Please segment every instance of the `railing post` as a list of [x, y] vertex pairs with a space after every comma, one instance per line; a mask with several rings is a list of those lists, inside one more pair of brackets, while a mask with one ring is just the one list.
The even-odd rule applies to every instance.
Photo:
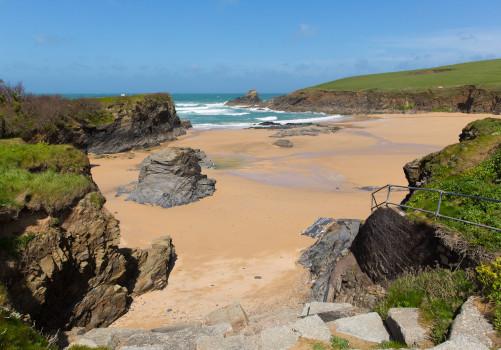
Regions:
[[443, 192], [441, 189], [439, 192], [440, 193], [439, 198], [437, 209], [435, 215], [435, 222], [437, 219], [437, 217], [439, 214], [440, 209], [441, 205], [442, 198]]
[[388, 191], [386, 201], [386, 206], [388, 206], [388, 203], [390, 195], [391, 189], [391, 185], [388, 185]]
[[371, 196], [371, 213], [373, 212], [374, 204], [373, 206], [374, 200], [374, 193], [372, 193]]

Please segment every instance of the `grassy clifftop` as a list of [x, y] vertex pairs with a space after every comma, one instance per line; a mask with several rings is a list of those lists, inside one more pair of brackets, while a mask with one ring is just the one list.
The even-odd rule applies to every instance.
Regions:
[[44, 208], [46, 212], [50, 212], [61, 209], [70, 204], [77, 198], [82, 197], [95, 188], [89, 174], [90, 165], [88, 159], [84, 154], [73, 147], [68, 145], [27, 144], [19, 139], [10, 139], [8, 140], [0, 140], [0, 213], [20, 210], [25, 207], [32, 210], [37, 210]]
[[[426, 69], [358, 76], [341, 79], [310, 87], [304, 90], [327, 90], [350, 91], [381, 90], [424, 90], [431, 89], [445, 92], [450, 88], [467, 85], [475, 85], [479, 88], [491, 90], [501, 90], [501, 59], [479, 61]], [[445, 89], [438, 89], [438, 86], [443, 86]]]
[[[501, 119], [488, 118], [467, 124], [460, 137], [463, 141], [446, 147], [440, 151], [423, 157], [419, 162], [419, 167], [422, 178], [427, 178], [426, 188], [431, 188], [450, 192], [490, 198], [501, 200]], [[443, 195], [440, 214], [495, 227], [501, 227], [501, 203], [455, 196]], [[455, 231], [459, 232], [471, 243], [476, 246], [481, 246], [493, 252], [501, 250], [501, 234], [495, 231], [482, 228], [447, 219], [440, 219], [440, 222]], [[436, 211], [438, 200], [438, 193], [423, 191], [418, 191], [411, 198], [407, 205], [432, 211]]]

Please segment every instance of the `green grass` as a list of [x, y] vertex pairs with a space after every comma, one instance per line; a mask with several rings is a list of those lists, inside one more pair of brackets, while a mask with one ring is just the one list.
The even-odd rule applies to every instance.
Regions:
[[75, 173], [79, 174], [84, 173], [89, 169], [90, 165], [87, 156], [73, 147], [68, 145], [49, 145], [44, 143], [32, 144], [27, 144], [19, 139], [5, 139], [0, 141], [0, 167], [7, 168], [20, 168], [30, 170], [42, 171], [50, 169], [58, 172], [67, 173]]
[[396, 349], [405, 348], [409, 348], [407, 345], [394, 340], [392, 341], [383, 341], [381, 344], [381, 349]]
[[349, 341], [345, 339], [334, 336], [332, 336], [331, 339], [331, 345], [333, 349], [340, 350], [344, 350], [349, 348]]
[[[376, 90], [397, 90], [402, 91], [423, 90], [432, 89], [438, 91], [442, 91], [445, 95], [449, 89], [459, 87], [457, 86], [472, 85], [487, 89], [501, 89], [501, 59], [479, 61], [427, 69], [368, 75], [351, 77], [337, 80], [311, 87], [305, 90], [330, 90], [353, 91]], [[445, 70], [440, 72], [430, 73], [434, 70]], [[438, 86], [444, 86], [444, 89], [438, 89]]]
[[[441, 151], [427, 156], [423, 158], [425, 171], [431, 174], [431, 179], [425, 187], [450, 192], [483, 197], [501, 200], [501, 136], [492, 134], [501, 123], [494, 124], [489, 120], [482, 120], [469, 125], [469, 129], [475, 129], [478, 134], [477, 138], [448, 146]], [[501, 228], [501, 203], [448, 195], [443, 195], [440, 214], [494, 227]], [[475, 246], [482, 246], [491, 251], [501, 250], [501, 233], [448, 219], [438, 218], [439, 222], [459, 233]], [[423, 191], [417, 191], [410, 199], [407, 205], [432, 211], [436, 210], [439, 197], [438, 193]], [[410, 210], [412, 219], [418, 220], [423, 218], [432, 219], [434, 215], [419, 213]]]
[[453, 271], [445, 269], [436, 269], [434, 270], [426, 271], [416, 274], [408, 274], [396, 280], [389, 286], [387, 297], [376, 306], [376, 311], [380, 314], [382, 318], [386, 318], [389, 309], [395, 307], [412, 307], [419, 308], [424, 321], [431, 324], [433, 341], [437, 344], [446, 340], [447, 331], [457, 310], [475, 290], [474, 280], [474, 276], [463, 271]]
[[99, 101], [104, 105], [110, 106], [113, 105], [130, 105], [133, 103], [141, 102], [145, 101], [149, 99], [157, 102], [161, 102], [163, 101], [168, 102], [173, 100], [170, 95], [166, 93], [156, 93], [152, 94], [142, 94], [126, 96], [114, 96], [108, 97], [92, 98]]
[[49, 341], [28, 325], [23, 322], [20, 315], [7, 309], [6, 306], [7, 295], [6, 290], [3, 285], [0, 285], [0, 349], [5, 350], [17, 350], [21, 349], [26, 350], [56, 350], [57, 347], [49, 345]]
[[36, 209], [44, 208], [48, 211], [59, 210], [72, 203], [75, 199], [83, 196], [96, 187], [88, 176], [89, 160], [83, 153], [68, 145], [25, 144], [18, 140], [0, 140], [0, 210], [4, 208], [20, 209], [26, 206], [31, 209]]

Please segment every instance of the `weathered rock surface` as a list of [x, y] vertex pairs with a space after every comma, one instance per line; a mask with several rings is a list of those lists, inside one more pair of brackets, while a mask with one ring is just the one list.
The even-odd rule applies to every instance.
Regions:
[[230, 106], [243, 106], [247, 107], [254, 106], [258, 106], [262, 104], [263, 102], [259, 97], [258, 93], [257, 91], [253, 89], [254, 90], [250, 90], [247, 94], [242, 97], [238, 97], [234, 100], [225, 102], [225, 105]]
[[335, 323], [336, 331], [357, 337], [366, 340], [379, 343], [383, 341], [388, 341], [390, 337], [384, 325], [380, 316], [377, 313], [373, 312], [372, 313], [364, 314], [336, 320]]
[[426, 330], [418, 324], [419, 309], [415, 308], [389, 308], [386, 322], [394, 338], [410, 347], [419, 347], [426, 339]]
[[414, 103], [414, 107], [405, 113], [430, 112], [435, 108], [448, 107], [452, 112], [475, 113], [490, 113], [497, 114], [501, 113], [501, 100], [498, 92], [481, 89], [471, 85], [458, 87], [446, 95], [438, 94], [430, 90], [411, 94], [407, 92], [388, 92], [371, 90], [367, 91], [329, 91], [325, 90], [295, 91], [289, 94], [272, 98], [261, 105], [274, 110], [297, 112], [321, 112], [329, 114], [344, 114], [342, 115], [377, 113], [403, 113], [400, 106], [408, 106]]
[[[38, 220], [38, 226], [33, 226], [37, 221], [29, 220], [11, 221], [12, 229], [21, 233], [26, 229], [22, 223], [39, 232], [36, 239], [31, 241], [22, 252], [20, 259], [3, 259], [0, 271], [0, 280], [8, 289], [17, 310], [28, 315], [46, 330], [57, 329], [66, 329], [77, 326], [89, 328], [109, 325], [127, 311], [132, 290], [128, 290], [130, 285], [142, 286], [133, 293], [138, 294], [165, 286], [169, 265], [173, 258], [173, 248], [169, 237], [161, 250], [163, 255], [160, 259], [154, 258], [153, 248], [145, 253], [139, 250], [135, 252], [145, 258], [138, 260], [131, 253], [118, 249], [119, 231], [116, 220], [96, 199], [101, 195], [97, 192], [92, 192], [61, 213], [53, 213], [58, 220], [58, 224], [54, 226], [54, 219]], [[41, 218], [47, 217], [47, 214], [38, 213]]]
[[110, 112], [114, 114], [115, 120], [110, 124], [99, 126], [86, 126], [83, 128], [86, 139], [86, 148], [88, 152], [97, 154], [122, 152], [134, 149], [142, 149], [158, 145], [163, 142], [176, 139], [177, 136], [182, 135], [186, 133], [185, 129], [189, 126], [189, 122], [181, 121], [177, 115], [172, 97], [168, 94], [163, 94], [159, 97], [145, 97], [139, 101], [114, 105], [110, 107]]
[[163, 236], [152, 241], [151, 245], [144, 250], [136, 249], [131, 252], [129, 260], [132, 260], [132, 264], [137, 264], [137, 273], [134, 279], [130, 283], [128, 287], [132, 296], [142, 294], [147, 291], [163, 289], [167, 284], [168, 274], [170, 271], [175, 252], [172, 244], [172, 240], [170, 236]]
[[329, 342], [332, 335], [329, 329], [318, 315], [311, 315], [313, 316], [308, 316], [295, 322], [292, 326], [293, 331], [300, 333], [301, 337], [319, 340]]
[[150, 155], [141, 163], [138, 183], [132, 183], [121, 187], [118, 192], [117, 196], [126, 193], [130, 193], [126, 200], [131, 200], [142, 204], [147, 203], [159, 205], [165, 208], [191, 203], [214, 193], [216, 181], [201, 174], [201, 167], [198, 163], [202, 160], [200, 151], [189, 148], [167, 147]]
[[238, 332], [250, 324], [247, 315], [238, 302], [236, 302], [221, 308], [215, 310], [207, 314], [202, 317], [204, 326], [208, 326], [222, 323], [229, 324], [232, 326], [234, 332]]
[[459, 313], [454, 320], [451, 326], [449, 340], [454, 340], [463, 335], [468, 335], [475, 338], [484, 345], [490, 349], [492, 346], [492, 342], [488, 335], [495, 333], [494, 328], [478, 310], [474, 303], [475, 297], [470, 297], [462, 306]]
[[169, 350], [173, 349], [186, 350], [194, 350], [198, 340], [203, 337], [217, 337], [222, 339], [232, 330], [230, 324], [219, 324], [214, 326], [191, 328], [187, 328], [176, 331], [164, 333], [160, 332], [154, 332], [137, 329], [99, 328], [94, 329], [78, 337], [69, 345], [85, 345], [92, 347], [106, 346], [112, 349], [154, 349]]
[[360, 228], [359, 232], [352, 245], [351, 250], [355, 256], [360, 267], [374, 282], [381, 283], [394, 280], [401, 274], [410, 270], [434, 265], [437, 259], [436, 251], [438, 241], [432, 228], [424, 225], [419, 225], [406, 219], [390, 208], [381, 207], [370, 216]]
[[310, 268], [311, 279], [315, 281], [312, 287], [312, 296], [315, 301], [327, 301], [327, 297], [329, 292], [329, 282], [331, 273], [335, 266], [336, 261], [347, 251], [358, 232], [361, 220], [345, 219], [339, 219], [330, 227], [316, 243], [304, 250], [298, 262], [306, 268]]
[[456, 350], [460, 349], [477, 350], [486, 350], [490, 349], [477, 339], [470, 335], [464, 334], [466, 335], [461, 335], [456, 338], [452, 340], [449, 340], [445, 342], [427, 350], [433, 349], [434, 350]]
[[280, 139], [282, 140], [278, 140], [272, 144], [285, 148], [289, 148], [293, 147], [293, 142], [289, 140], [283, 139], [284, 140]]
[[300, 311], [293, 309], [281, 309], [283, 310], [274, 311], [265, 315], [252, 319], [252, 321], [247, 327], [243, 329], [240, 333], [244, 335], [251, 335], [258, 334], [264, 330], [267, 329], [279, 327], [291, 324], [297, 321], [300, 317]]
[[273, 328], [265, 330], [261, 332], [261, 336], [262, 344], [264, 349], [273, 350], [281, 350], [288, 349], [294, 346], [299, 338], [300, 334], [296, 332], [289, 326], [283, 326], [281, 327]]
[[263, 349], [262, 344], [261, 336], [259, 335], [248, 336], [240, 335], [230, 337], [226, 338], [218, 337], [202, 337], [198, 339], [196, 346], [196, 350], [259, 350]]
[[326, 134], [335, 132], [341, 129], [336, 126], [331, 126], [319, 124], [284, 124], [277, 128], [273, 127], [270, 129], [282, 129], [269, 137], [277, 137], [278, 138], [298, 136], [317, 136], [320, 134]]
[[304, 305], [301, 317], [304, 317], [312, 315], [317, 315], [321, 318], [323, 322], [329, 322], [337, 319], [342, 318], [350, 317], [355, 315], [355, 308], [351, 304], [347, 303], [341, 303], [319, 302], [314, 301], [314, 302], [307, 303]]

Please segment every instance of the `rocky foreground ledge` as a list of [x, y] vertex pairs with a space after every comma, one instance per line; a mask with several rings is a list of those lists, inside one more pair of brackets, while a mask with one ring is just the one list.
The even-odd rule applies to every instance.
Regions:
[[464, 303], [452, 325], [449, 340], [434, 347], [427, 339], [429, 330], [419, 322], [419, 310], [414, 308], [391, 308], [385, 321], [376, 313], [362, 313], [355, 307], [348, 303], [330, 303], [316, 302], [306, 303], [302, 309], [283, 309], [250, 320], [238, 302], [204, 315], [202, 321], [173, 324], [149, 331], [138, 329], [98, 328], [87, 332], [83, 329], [75, 329], [67, 334], [72, 345], [83, 345], [91, 347], [105, 346], [116, 350], [167, 350], [171, 349], [184, 350], [278, 350], [294, 348], [298, 343], [311, 342], [329, 345], [333, 336], [350, 339], [350, 348], [362, 347], [375, 349], [391, 339], [396, 340], [412, 348], [443, 350], [454, 349], [469, 349], [488, 350], [493, 344], [489, 337], [495, 334], [494, 329], [478, 310], [473, 296]]

